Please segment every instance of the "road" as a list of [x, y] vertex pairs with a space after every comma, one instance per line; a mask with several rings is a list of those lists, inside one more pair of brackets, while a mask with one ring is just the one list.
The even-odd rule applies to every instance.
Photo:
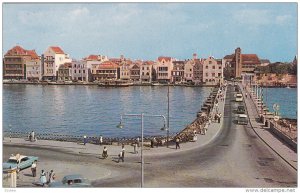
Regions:
[[[225, 105], [224, 119], [221, 132], [212, 142], [205, 146], [181, 152], [164, 155], [149, 155], [145, 156], [145, 172], [144, 183], [145, 187], [261, 187], [297, 187], [297, 172], [288, 165], [256, 136], [249, 124], [246, 126], [236, 125], [234, 111], [237, 105], [234, 101], [234, 90], [232, 86], [229, 86], [227, 91]], [[80, 155], [69, 152], [43, 148], [35, 148], [33, 153], [41, 158], [41, 162], [45, 161], [44, 167], [50, 166], [54, 164], [64, 167], [76, 168], [78, 172], [85, 171], [93, 182], [93, 186], [100, 187], [140, 187], [140, 168], [139, 157], [127, 157], [124, 163], [117, 164], [109, 160], [101, 160], [94, 155], [84, 154]], [[4, 145], [3, 151], [5, 155], [9, 155], [9, 152], [21, 152], [24, 154], [32, 154], [33, 148]], [[92, 176], [98, 176], [104, 173], [101, 178], [97, 177], [93, 180]], [[26, 185], [30, 182], [22, 182]], [[3, 159], [8, 159], [4, 155]], [[110, 172], [108, 176], [106, 170]]]

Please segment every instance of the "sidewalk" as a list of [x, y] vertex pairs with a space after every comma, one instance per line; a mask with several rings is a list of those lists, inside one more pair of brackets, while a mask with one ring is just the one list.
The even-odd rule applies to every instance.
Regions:
[[[284, 143], [274, 136], [263, 124], [258, 122], [259, 115], [256, 108], [253, 98], [254, 97], [249, 97], [250, 93], [245, 90], [241, 89], [243, 88], [241, 84], [238, 86], [240, 86], [244, 99], [248, 113], [250, 123], [254, 131], [259, 137], [264, 142], [278, 155], [292, 167], [297, 170], [297, 153], [295, 152], [291, 149]], [[248, 97], [246, 99], [245, 95], [246, 91], [248, 93]]]
[[[109, 157], [114, 157], [118, 155], [121, 150], [121, 143], [119, 146], [115, 145], [102, 145], [87, 144], [85, 145], [72, 142], [63, 142], [47, 140], [39, 140], [35, 142], [26, 141], [22, 138], [11, 138], [11, 143], [9, 138], [3, 138], [3, 144], [23, 145], [25, 146], [38, 147], [51, 148], [55, 149], [68, 151], [77, 154], [89, 154], [98, 156], [102, 154], [103, 148], [105, 146], [107, 147]], [[219, 110], [222, 114], [221, 121], [220, 123], [215, 122], [211, 122], [208, 127], [205, 135], [197, 134], [197, 141], [195, 142], [180, 143], [180, 149], [175, 150], [175, 144], [171, 143], [168, 148], [165, 146], [160, 146], [157, 148], [144, 147], [143, 152], [143, 156], [164, 155], [189, 150], [201, 147], [207, 144], [211, 141], [216, 137], [217, 137], [220, 132], [223, 121], [224, 111], [224, 105], [226, 98], [226, 89], [224, 93], [225, 98], [224, 101], [219, 100]], [[140, 156], [140, 152], [141, 148], [138, 148], [138, 154], [133, 154], [133, 146], [125, 145], [125, 152], [126, 157]], [[215, 106], [212, 112], [216, 112]], [[17, 152], [10, 152], [13, 153], [19, 153]]]

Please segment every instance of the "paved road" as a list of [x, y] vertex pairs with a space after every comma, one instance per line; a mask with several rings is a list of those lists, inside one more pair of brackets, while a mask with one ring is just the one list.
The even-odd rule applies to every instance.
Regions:
[[[234, 96], [233, 87], [229, 86], [226, 94], [224, 118], [222, 121], [222, 127], [217, 137], [207, 145], [176, 152], [170, 153], [157, 153], [151, 154], [151, 150], [145, 150], [145, 187], [293, 187], [297, 186], [297, 172], [288, 165], [276, 154], [265, 145], [256, 135], [250, 127], [250, 125], [246, 126], [236, 125], [234, 111], [237, 105], [234, 101]], [[85, 173], [87, 177], [93, 181], [93, 185], [99, 187], [140, 187], [140, 168], [139, 157], [132, 155], [128, 152], [124, 163], [117, 164], [110, 159], [104, 160], [99, 159], [94, 153], [74, 153], [76, 148], [68, 148], [64, 151], [56, 149], [42, 147], [40, 148], [34, 147], [34, 154], [41, 157], [41, 164], [43, 164], [43, 169], [50, 170], [55, 164], [58, 175], [62, 175], [58, 170], [63, 169], [73, 173]], [[9, 152], [21, 152], [24, 154], [32, 154], [33, 149], [29, 147], [5, 144], [3, 149], [4, 153], [4, 161]], [[21, 186], [29, 185], [32, 180], [24, 177]], [[30, 171], [24, 171], [24, 176], [29, 175]], [[168, 151], [159, 148], [157, 151]], [[200, 140], [209, 135], [199, 137]], [[211, 125], [217, 127], [215, 123]], [[84, 151], [78, 147], [79, 151]], [[182, 145], [183, 150], [186, 147]]]
[[[229, 87], [227, 93], [225, 104], [224, 120], [221, 134], [212, 142], [207, 146], [165, 156], [153, 156], [145, 158], [148, 163], [145, 167], [145, 187], [293, 187], [297, 186], [297, 172], [289, 166], [260, 140], [249, 126], [236, 125], [234, 111], [237, 104], [233, 102], [234, 98], [233, 87]], [[139, 176], [133, 176], [129, 179], [121, 177], [113, 179], [99, 181], [94, 185], [101, 186], [127, 186], [136, 185], [136, 182], [139, 182]]]

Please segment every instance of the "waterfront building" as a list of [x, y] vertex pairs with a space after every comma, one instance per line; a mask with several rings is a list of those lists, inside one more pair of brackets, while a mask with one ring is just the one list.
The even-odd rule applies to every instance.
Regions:
[[225, 62], [230, 62], [230, 65], [227, 64], [229, 67], [230, 76], [236, 78], [240, 78], [242, 73], [253, 73], [255, 68], [258, 66], [262, 65], [261, 64], [260, 60], [256, 54], [242, 54], [242, 50], [239, 47], [235, 49], [235, 53], [234, 54], [225, 56], [225, 58], [229, 58], [230, 59]]
[[194, 71], [193, 73], [194, 67], [194, 60], [187, 60], [186, 62], [185, 60], [184, 71], [184, 78], [185, 82], [191, 82], [193, 81], [193, 77]]
[[159, 56], [155, 65], [156, 74], [157, 74], [156, 78], [158, 82], [164, 83], [172, 81], [171, 80], [171, 72], [173, 68], [173, 63], [174, 59], [170, 57], [166, 57], [162, 56], [160, 58]]
[[93, 76], [92, 69], [94, 68], [95, 70], [98, 64], [99, 66], [102, 62], [107, 61], [108, 61], [108, 57], [103, 55], [90, 55], [87, 57], [83, 58], [83, 62], [85, 65], [87, 69], [87, 79], [90, 83], [91, 82], [94, 80], [92, 76]]
[[120, 66], [122, 62], [126, 60], [127, 59], [123, 56], [125, 55], [121, 55], [120, 58], [110, 58], [108, 59], [109, 61], [114, 63]]
[[197, 85], [202, 84], [203, 82], [203, 61], [202, 59], [198, 59], [196, 54], [196, 57], [192, 60], [194, 60], [193, 75], [193, 77], [192, 81]]
[[134, 81], [135, 82], [140, 81], [140, 64], [136, 62], [134, 62], [130, 67], [129, 72], [130, 76], [130, 80]]
[[61, 64], [58, 69], [58, 73], [57, 80], [60, 81], [71, 81], [72, 79], [72, 63], [68, 62], [67, 63]]
[[65, 53], [60, 47], [56, 46], [51, 46], [47, 48], [47, 49], [44, 53], [44, 72], [43, 79], [48, 80], [57, 80], [58, 68], [62, 65], [60, 64], [71, 63], [72, 61], [67, 53]]
[[171, 82], [174, 83], [180, 83], [184, 81], [185, 64], [185, 62], [183, 61], [173, 61], [173, 68], [171, 74], [172, 75]]
[[210, 56], [211, 57], [209, 57], [203, 61], [203, 83], [206, 85], [217, 85], [223, 83], [223, 74], [224, 60], [222, 59], [216, 59]]
[[120, 65], [120, 79], [122, 80], [126, 80], [126, 81], [130, 80], [130, 66], [133, 64], [131, 60], [124, 60], [126, 61], [122, 61]]
[[27, 80], [32, 81], [38, 81], [42, 79], [41, 61], [41, 58], [37, 55], [35, 51], [33, 50], [34, 51], [30, 51], [32, 56], [30, 60], [26, 60], [26, 74]]
[[[34, 50], [27, 50], [23, 48], [20, 46], [16, 46], [9, 50], [8, 50], [3, 59], [3, 79], [13, 79], [17, 80], [26, 79], [27, 75], [26, 70], [26, 63], [30, 65], [34, 65], [35, 66], [34, 62], [36, 62], [40, 64], [39, 59], [39, 58]], [[35, 73], [38, 69], [35, 68]]]
[[146, 61], [142, 62], [142, 63], [140, 67], [141, 71], [140, 69], [141, 73], [141, 78], [140, 78], [142, 82], [152, 82], [152, 71], [154, 63], [153, 61]]
[[94, 82], [96, 80], [117, 80], [118, 76], [118, 70], [119, 66], [116, 64], [110, 61], [105, 61], [98, 65], [94, 65], [92, 71], [93, 78]]
[[78, 60], [73, 59], [72, 61], [72, 65], [71, 76], [73, 81], [84, 81], [84, 82], [88, 81], [88, 69], [86, 64], [85, 61], [81, 60], [78, 61]]

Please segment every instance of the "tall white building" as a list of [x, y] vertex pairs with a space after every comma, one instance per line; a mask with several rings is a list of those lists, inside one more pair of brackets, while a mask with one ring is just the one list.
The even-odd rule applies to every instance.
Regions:
[[47, 48], [47, 49], [44, 53], [44, 71], [43, 78], [47, 80], [57, 80], [58, 72], [58, 70], [61, 64], [68, 63], [69, 63], [72, 61], [69, 56], [68, 54], [64, 53], [64, 52], [60, 47], [56, 46], [51, 46]]
[[73, 81], [82, 81], [87, 82], [88, 80], [88, 69], [86, 64], [85, 61], [81, 60], [74, 60], [73, 58], [72, 62], [72, 66], [71, 75]]
[[173, 62], [172, 64], [173, 59], [170, 57], [166, 57], [160, 56], [162, 57], [158, 57], [155, 67], [156, 73], [157, 74], [156, 78], [158, 82], [170, 82], [171, 80], [171, 72], [173, 68]]

